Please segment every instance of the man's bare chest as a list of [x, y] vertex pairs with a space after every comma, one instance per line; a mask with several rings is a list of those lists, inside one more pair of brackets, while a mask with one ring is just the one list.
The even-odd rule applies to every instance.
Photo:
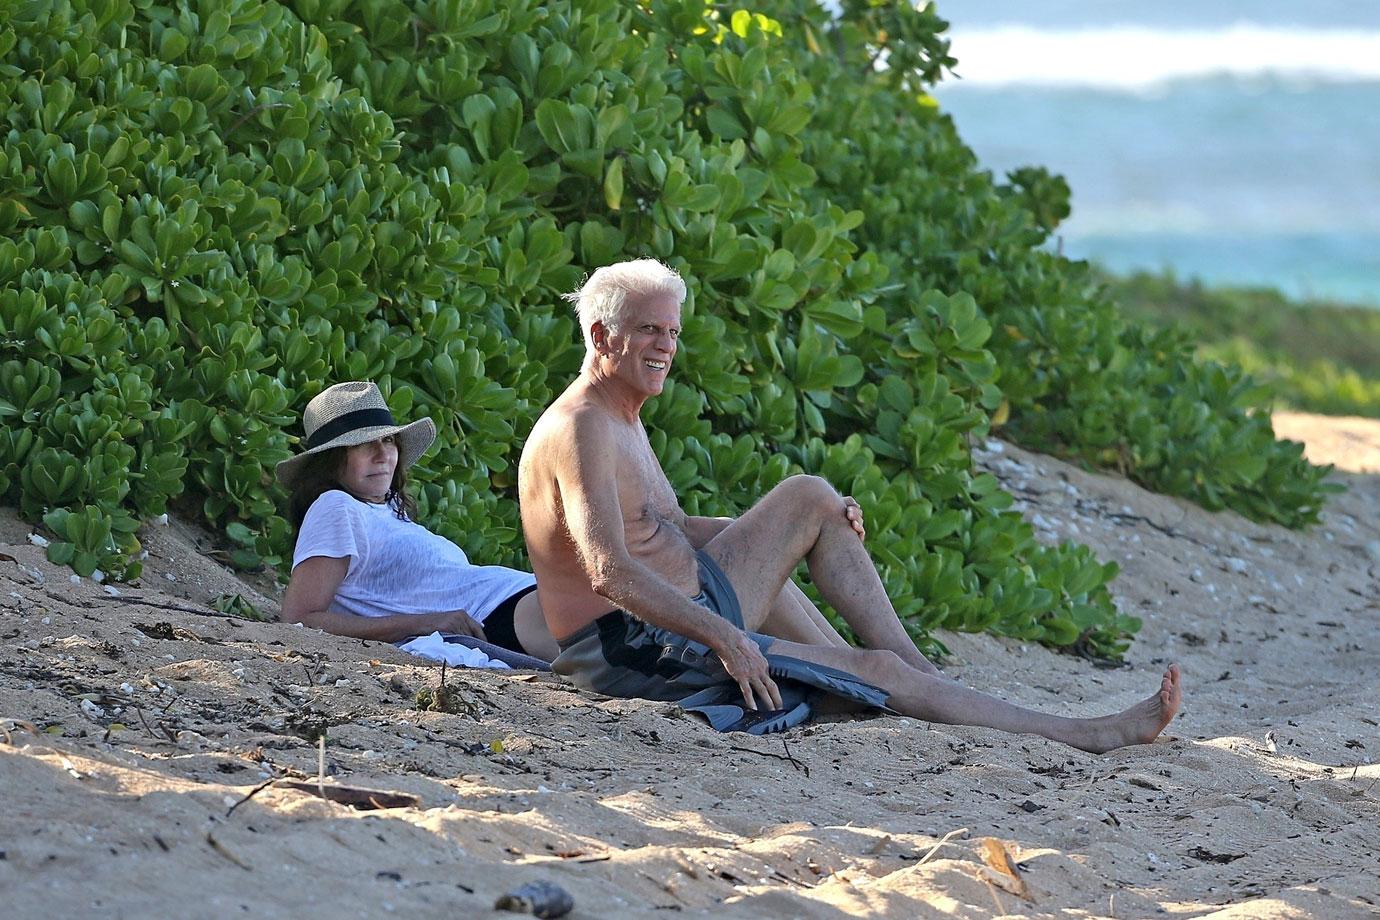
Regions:
[[678, 520], [681, 516], [678, 500], [658, 461], [644, 437], [639, 444], [635, 441], [622, 449], [620, 456], [618, 482], [620, 504], [623, 510], [626, 526], [635, 527], [639, 525], [655, 527]]

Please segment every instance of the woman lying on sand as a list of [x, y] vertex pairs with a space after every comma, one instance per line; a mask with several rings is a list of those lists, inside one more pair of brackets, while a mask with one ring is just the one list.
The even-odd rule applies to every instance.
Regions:
[[394, 642], [437, 631], [475, 637], [549, 662], [559, 651], [544, 623], [532, 575], [505, 567], [473, 565], [460, 547], [414, 522], [415, 504], [406, 491], [406, 471], [435, 439], [435, 426], [429, 417], [402, 426], [395, 423], [376, 384], [350, 381], [332, 386], [311, 400], [303, 415], [305, 451], [277, 465], [277, 479], [291, 490], [289, 517], [294, 529], [293, 567], [282, 608], [282, 618], [343, 636]]

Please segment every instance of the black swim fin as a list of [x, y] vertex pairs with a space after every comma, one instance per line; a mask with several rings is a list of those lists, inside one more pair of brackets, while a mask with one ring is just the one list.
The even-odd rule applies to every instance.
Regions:
[[740, 731], [755, 735], [778, 733], [807, 721], [811, 713], [807, 690], [797, 687], [781, 687], [783, 707], [775, 710], [749, 710], [745, 708], [740, 691], [736, 685], [724, 683], [711, 686], [679, 701], [680, 708], [704, 716], [716, 731], [725, 732]]

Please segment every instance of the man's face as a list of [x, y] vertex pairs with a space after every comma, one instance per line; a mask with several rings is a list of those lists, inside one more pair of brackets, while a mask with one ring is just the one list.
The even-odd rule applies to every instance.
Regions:
[[613, 375], [648, 396], [658, 395], [662, 390], [673, 358], [677, 350], [680, 331], [680, 304], [672, 298], [655, 298], [638, 301], [629, 300], [625, 305], [624, 315], [615, 328], [606, 332], [609, 357], [613, 363]]

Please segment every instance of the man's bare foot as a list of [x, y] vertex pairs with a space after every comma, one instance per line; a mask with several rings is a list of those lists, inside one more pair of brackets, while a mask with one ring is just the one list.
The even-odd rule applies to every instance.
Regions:
[[1177, 714], [1182, 701], [1181, 671], [1177, 664], [1171, 664], [1164, 673], [1159, 690], [1153, 695], [1118, 714], [1090, 720], [1087, 734], [1069, 742], [1077, 747], [1095, 753], [1101, 753], [1128, 745], [1147, 744], [1153, 741]]

